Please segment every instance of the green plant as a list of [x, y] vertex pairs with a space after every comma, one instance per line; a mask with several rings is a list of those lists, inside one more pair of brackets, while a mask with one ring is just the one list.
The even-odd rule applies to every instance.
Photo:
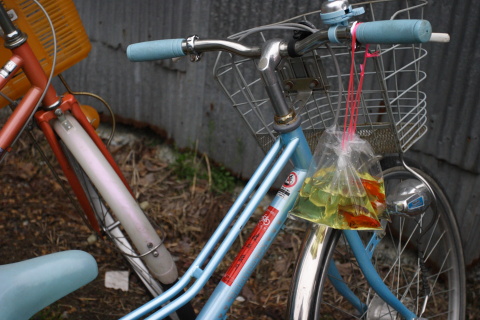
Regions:
[[178, 153], [175, 162], [171, 166], [178, 178], [184, 180], [193, 180], [197, 174], [198, 170], [198, 166], [195, 162], [197, 156], [191, 151], [187, 151], [182, 153]]
[[213, 183], [212, 188], [215, 191], [219, 193], [232, 192], [236, 184], [236, 178], [227, 170], [222, 166], [214, 167], [211, 171], [212, 179]]
[[220, 193], [231, 192], [235, 186], [236, 182], [236, 178], [223, 166], [211, 165], [208, 157], [205, 153], [198, 157], [197, 152], [190, 150], [178, 153], [175, 162], [170, 166], [179, 179], [186, 180], [190, 180], [192, 185], [195, 186], [199, 180], [203, 180], [208, 181], [208, 187], [212, 189], [215, 192]]

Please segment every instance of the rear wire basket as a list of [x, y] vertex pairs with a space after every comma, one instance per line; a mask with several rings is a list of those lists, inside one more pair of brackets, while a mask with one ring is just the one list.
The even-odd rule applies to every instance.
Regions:
[[[426, 94], [418, 89], [420, 84], [427, 75], [420, 68], [420, 63], [427, 53], [420, 45], [371, 45], [369, 51], [375, 51], [380, 55], [376, 58], [369, 58], [367, 62], [357, 124], [357, 134], [371, 144], [377, 154], [405, 152], [426, 133]], [[343, 90], [338, 126], [343, 126], [345, 111], [345, 99], [347, 92], [351, 59], [350, 42], [343, 45], [330, 45], [331, 51], [324, 46], [300, 58], [285, 58], [276, 72], [284, 87], [284, 94], [290, 104], [301, 117], [301, 125], [311, 149], [314, 150], [319, 137], [326, 128], [333, 126], [339, 98], [339, 79], [331, 52], [335, 55], [341, 70], [340, 74]], [[244, 58], [223, 53], [218, 57], [214, 72], [216, 78], [238, 112], [263, 150], [267, 152], [278, 135], [273, 129], [273, 110], [256, 68], [257, 60]], [[361, 21], [370, 21], [390, 19], [422, 19], [424, 7], [428, 1], [386, 0], [361, 2], [367, 13], [356, 18]], [[270, 30], [247, 35], [242, 41], [259, 44], [261, 39], [282, 38], [289, 41], [293, 31], [278, 30], [274, 32]], [[322, 27], [318, 11], [288, 20], [296, 22], [306, 19], [318, 28]], [[364, 60], [365, 47], [356, 50], [356, 75], [359, 75], [359, 62]]]
[[[45, 8], [53, 24], [55, 30], [57, 45], [57, 55], [54, 75], [59, 74], [87, 56], [91, 48], [90, 42], [86, 33], [79, 15], [72, 0], [39, 0], [40, 4]], [[43, 12], [33, 0], [0, 0], [9, 13], [17, 17], [12, 21], [21, 31], [27, 34], [29, 44], [42, 66], [46, 74], [49, 75], [53, 64], [53, 56], [54, 50], [52, 32], [50, 25]], [[25, 94], [30, 87], [30, 83], [23, 72], [18, 72], [8, 83], [2, 90], [2, 93], [14, 100], [19, 98]], [[10, 50], [4, 48], [4, 40], [0, 37], [0, 64], [3, 65], [9, 60], [12, 54]], [[9, 102], [0, 96], [0, 108], [6, 106]]]

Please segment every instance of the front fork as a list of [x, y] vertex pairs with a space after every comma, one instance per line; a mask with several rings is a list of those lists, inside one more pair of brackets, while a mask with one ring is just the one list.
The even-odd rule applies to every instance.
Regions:
[[76, 99], [71, 94], [65, 94], [61, 101], [60, 106], [54, 110], [46, 111], [39, 111], [35, 113], [35, 119], [38, 125], [43, 132], [59, 163], [60, 166], [71, 186], [73, 191], [79, 202], [92, 228], [101, 236], [101, 231], [94, 212], [81, 184], [71, 166], [52, 127], [52, 121], [62, 121], [61, 119], [65, 113], [70, 113], [74, 116], [91, 138], [125, 185], [132, 194], [132, 192], [126, 180], [103, 142], [96, 132], [94, 128], [86, 117]]

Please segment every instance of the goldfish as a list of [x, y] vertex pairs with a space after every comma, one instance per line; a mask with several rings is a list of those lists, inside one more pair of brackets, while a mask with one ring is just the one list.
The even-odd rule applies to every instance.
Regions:
[[384, 203], [385, 201], [385, 193], [382, 189], [382, 184], [376, 181], [364, 179], [362, 178], [360, 179], [364, 188], [367, 193], [368, 194], [376, 198], [379, 202]]
[[347, 223], [350, 228], [355, 229], [380, 229], [381, 225], [379, 221], [375, 219], [368, 216], [362, 215], [356, 216], [348, 212], [339, 209], [339, 213], [343, 216]]

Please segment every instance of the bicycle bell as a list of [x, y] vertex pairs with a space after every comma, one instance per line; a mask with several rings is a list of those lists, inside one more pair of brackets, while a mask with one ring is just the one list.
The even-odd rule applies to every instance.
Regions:
[[324, 24], [331, 25], [347, 25], [348, 21], [351, 17], [363, 14], [365, 11], [363, 7], [353, 9], [348, 0], [330, 0], [322, 3], [320, 16]]
[[392, 214], [418, 215], [424, 213], [431, 203], [432, 199], [430, 192], [424, 183], [416, 179], [408, 179], [401, 182], [394, 187], [393, 190], [389, 191], [386, 199], [387, 205], [387, 210]]

